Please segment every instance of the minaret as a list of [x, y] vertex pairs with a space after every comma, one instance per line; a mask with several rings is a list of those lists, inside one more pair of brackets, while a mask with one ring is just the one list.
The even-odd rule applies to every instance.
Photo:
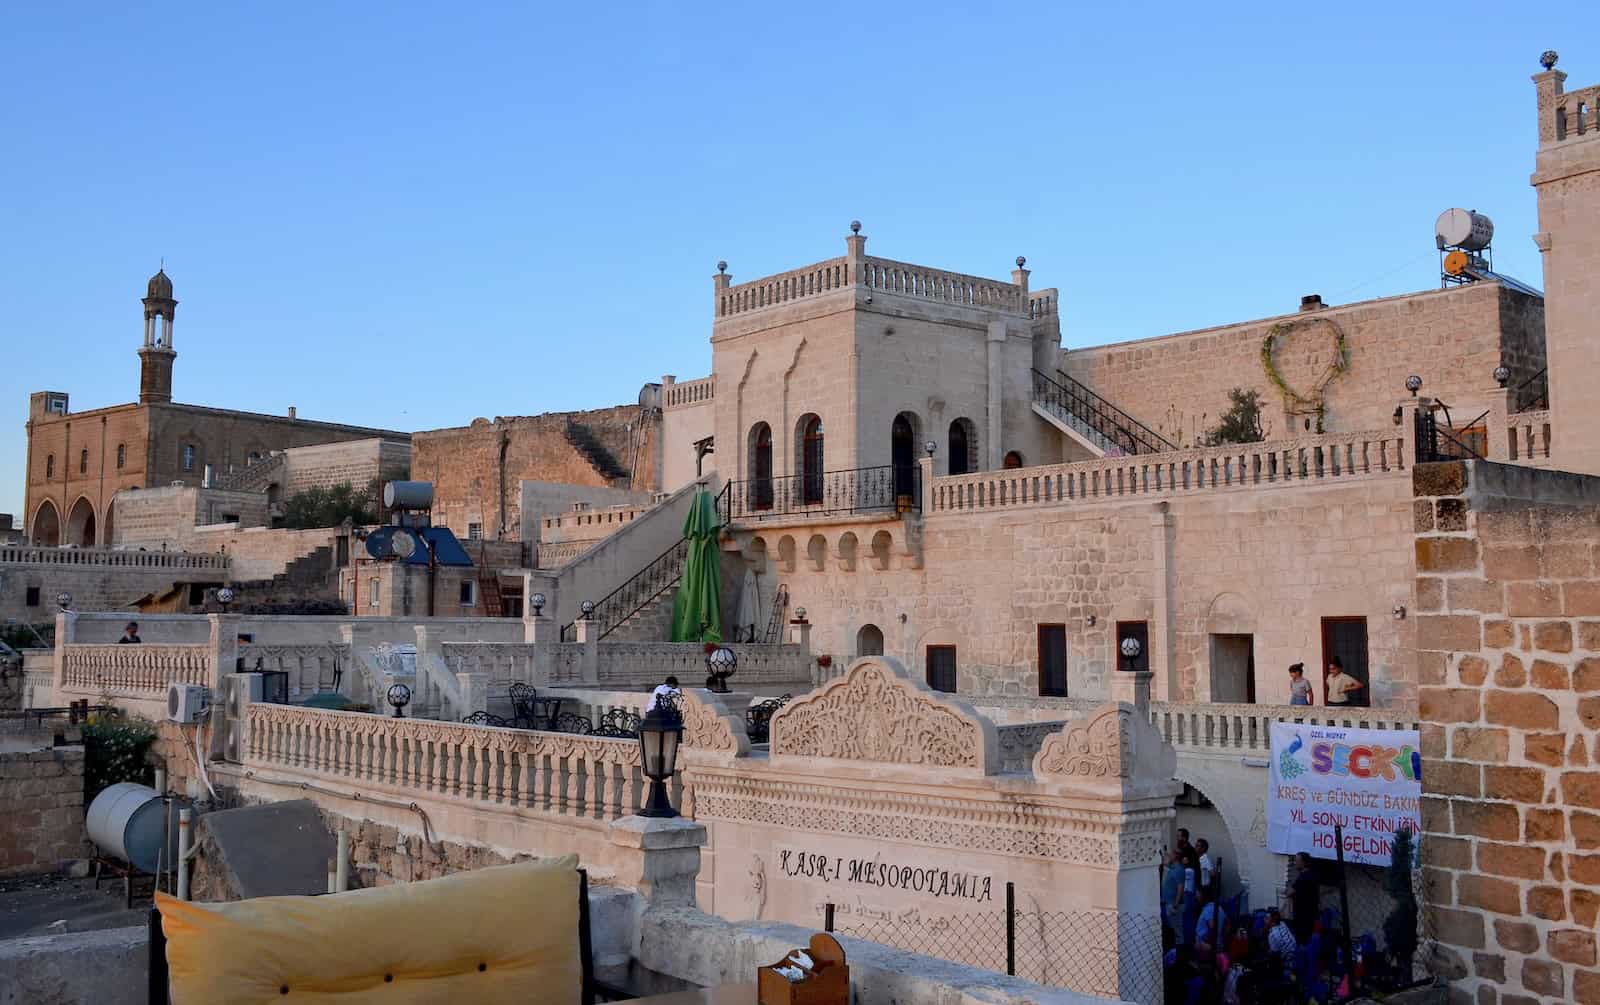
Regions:
[[177, 301], [173, 298], [173, 284], [162, 269], [148, 281], [147, 296], [143, 299], [144, 311], [144, 342], [138, 353], [141, 360], [140, 403], [171, 402], [172, 370], [176, 354], [173, 348], [172, 329]]

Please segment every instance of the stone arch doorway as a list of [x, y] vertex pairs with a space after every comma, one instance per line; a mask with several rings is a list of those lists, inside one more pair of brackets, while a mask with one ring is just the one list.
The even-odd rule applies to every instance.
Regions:
[[977, 442], [976, 427], [970, 419], [958, 418], [951, 422], [948, 432], [948, 448], [947, 471], [948, 475], [963, 475], [977, 470]]
[[857, 633], [856, 640], [856, 654], [857, 658], [869, 656], [881, 656], [884, 652], [884, 636], [882, 630], [875, 625], [869, 623], [861, 626]]
[[61, 524], [58, 510], [52, 501], [46, 499], [35, 511], [29, 534], [30, 540], [35, 547], [58, 547], [61, 542]]
[[1250, 865], [1244, 858], [1246, 846], [1229, 826], [1228, 816], [1232, 806], [1214, 802], [1211, 795], [1224, 799], [1229, 793], [1220, 790], [1218, 780], [1206, 781], [1204, 789], [1184, 777], [1185, 773], [1180, 766], [1176, 780], [1184, 784], [1183, 791], [1173, 800], [1176, 812], [1172, 832], [1168, 837], [1168, 847], [1176, 847], [1177, 829], [1188, 829], [1192, 841], [1207, 840], [1212, 861], [1218, 863], [1221, 876], [1221, 892], [1224, 899], [1232, 897], [1248, 884]]
[[894, 418], [891, 429], [891, 461], [895, 496], [899, 498], [912, 495], [915, 479], [917, 420], [915, 415], [902, 411]]
[[94, 547], [96, 542], [96, 518], [93, 504], [85, 497], [80, 497], [69, 512], [66, 529], [66, 543], [86, 548]]
[[773, 481], [772, 435], [770, 426], [765, 422], [759, 422], [750, 429], [748, 446], [750, 493], [749, 504], [752, 509], [761, 510], [771, 509], [773, 502]]

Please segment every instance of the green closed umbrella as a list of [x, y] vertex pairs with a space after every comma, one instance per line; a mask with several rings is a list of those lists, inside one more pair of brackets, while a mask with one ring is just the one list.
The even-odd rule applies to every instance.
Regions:
[[688, 542], [688, 551], [674, 604], [670, 639], [674, 642], [722, 642], [719, 573], [718, 535], [720, 522], [715, 501], [710, 492], [703, 489], [696, 494], [685, 522], [683, 533]]

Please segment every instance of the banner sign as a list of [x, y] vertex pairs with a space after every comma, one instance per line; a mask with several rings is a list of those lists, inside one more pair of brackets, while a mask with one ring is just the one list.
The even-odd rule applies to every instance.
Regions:
[[1290, 855], [1304, 851], [1316, 858], [1336, 859], [1335, 824], [1342, 827], [1346, 862], [1389, 866], [1394, 833], [1404, 828], [1412, 831], [1415, 850], [1420, 832], [1421, 760], [1417, 730], [1376, 730], [1275, 722], [1271, 726], [1270, 788], [1267, 801], [1268, 847], [1273, 852]]

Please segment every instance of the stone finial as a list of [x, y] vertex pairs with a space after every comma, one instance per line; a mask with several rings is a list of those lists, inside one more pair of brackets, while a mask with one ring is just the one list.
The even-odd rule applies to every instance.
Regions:
[[862, 226], [861, 222], [858, 220], [852, 220], [850, 224], [850, 229], [853, 234], [859, 234]]
[[1545, 50], [1539, 58], [1540, 65], [1547, 71], [1553, 70], [1558, 62], [1559, 56], [1558, 52], [1554, 50]]

